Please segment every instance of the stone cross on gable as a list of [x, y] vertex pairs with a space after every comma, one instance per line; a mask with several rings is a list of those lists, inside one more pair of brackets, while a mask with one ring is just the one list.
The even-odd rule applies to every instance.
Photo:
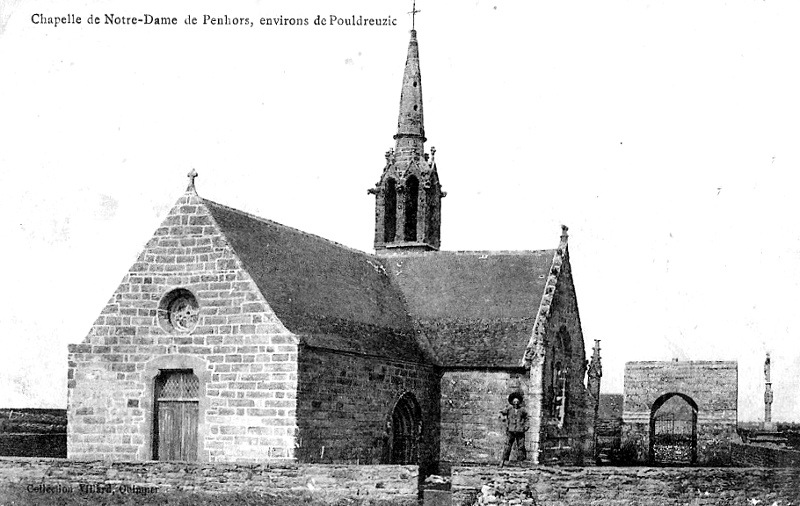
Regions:
[[189, 179], [189, 184], [187, 188], [187, 191], [196, 192], [195, 184], [195, 180], [198, 175], [197, 171], [193, 168], [187, 175]]

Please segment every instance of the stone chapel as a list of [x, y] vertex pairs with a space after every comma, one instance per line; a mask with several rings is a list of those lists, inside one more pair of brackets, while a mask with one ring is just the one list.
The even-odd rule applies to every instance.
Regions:
[[433, 150], [426, 154], [419, 52], [416, 31], [412, 29], [403, 79], [397, 132], [378, 183], [368, 191], [376, 197], [374, 254], [365, 253], [203, 198], [196, 192], [193, 170], [188, 187], [146, 245], [81, 343], [68, 346], [68, 457], [75, 459], [359, 463], [419, 463], [423, 472], [446, 472], [452, 464], [499, 463], [505, 440], [505, 428], [499, 414], [512, 392], [520, 393], [532, 420], [526, 440], [532, 462], [584, 464], [593, 461], [593, 426], [599, 392], [599, 356], [587, 361], [570, 264], [566, 226], [555, 248], [529, 251], [440, 251], [442, 189]]

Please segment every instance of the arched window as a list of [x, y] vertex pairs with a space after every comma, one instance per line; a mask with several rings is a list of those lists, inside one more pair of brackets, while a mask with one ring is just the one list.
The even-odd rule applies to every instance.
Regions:
[[404, 231], [405, 241], [417, 241], [417, 224], [418, 202], [419, 184], [418, 179], [414, 176], [410, 176], [405, 184], [407, 188], [405, 206], [405, 224]]
[[394, 179], [390, 178], [387, 181], [384, 196], [384, 242], [389, 243], [395, 241], [396, 229], [396, 209], [397, 205], [396, 184]]
[[559, 427], [563, 427], [568, 419], [567, 414], [568, 406], [570, 401], [569, 396], [569, 390], [570, 386], [569, 377], [571, 371], [572, 359], [572, 351], [571, 338], [569, 333], [565, 326], [562, 326], [557, 333], [552, 348], [552, 364], [551, 381], [552, 389], [551, 416], [557, 420]]

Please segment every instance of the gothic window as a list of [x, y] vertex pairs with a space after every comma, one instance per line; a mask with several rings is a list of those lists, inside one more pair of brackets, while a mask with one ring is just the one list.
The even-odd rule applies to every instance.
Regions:
[[550, 383], [552, 387], [551, 417], [556, 420], [559, 428], [563, 427], [567, 418], [567, 413], [569, 398], [569, 376], [572, 365], [572, 347], [571, 338], [569, 333], [564, 325], [558, 331], [552, 344], [552, 364]]
[[552, 390], [551, 415], [553, 418], [560, 419], [562, 410], [564, 405], [565, 385], [565, 374], [564, 367], [561, 361], [556, 361], [553, 367], [551, 380]]
[[405, 210], [405, 226], [404, 235], [406, 241], [417, 241], [417, 219], [419, 184], [418, 179], [414, 176], [410, 176], [407, 181], [406, 185], [407, 189], [406, 193]]
[[572, 345], [571, 340], [569, 333], [566, 328], [562, 326], [559, 330], [557, 338], [560, 349], [564, 356], [568, 358], [571, 357], [571, 349]]
[[396, 229], [396, 209], [397, 205], [396, 184], [394, 179], [390, 178], [387, 181], [384, 196], [384, 242], [389, 243], [395, 241]]

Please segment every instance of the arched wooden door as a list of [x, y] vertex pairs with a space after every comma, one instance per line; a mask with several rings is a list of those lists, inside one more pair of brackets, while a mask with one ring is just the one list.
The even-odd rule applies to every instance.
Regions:
[[404, 393], [396, 403], [392, 412], [391, 459], [391, 464], [419, 464], [419, 441], [422, 430], [422, 422], [421, 409], [412, 393]]
[[155, 421], [154, 428], [155, 438], [154, 459], [159, 460], [184, 461], [192, 461], [197, 460], [199, 399], [199, 379], [189, 370], [172, 370], [161, 372], [156, 378], [155, 392], [156, 398]]

